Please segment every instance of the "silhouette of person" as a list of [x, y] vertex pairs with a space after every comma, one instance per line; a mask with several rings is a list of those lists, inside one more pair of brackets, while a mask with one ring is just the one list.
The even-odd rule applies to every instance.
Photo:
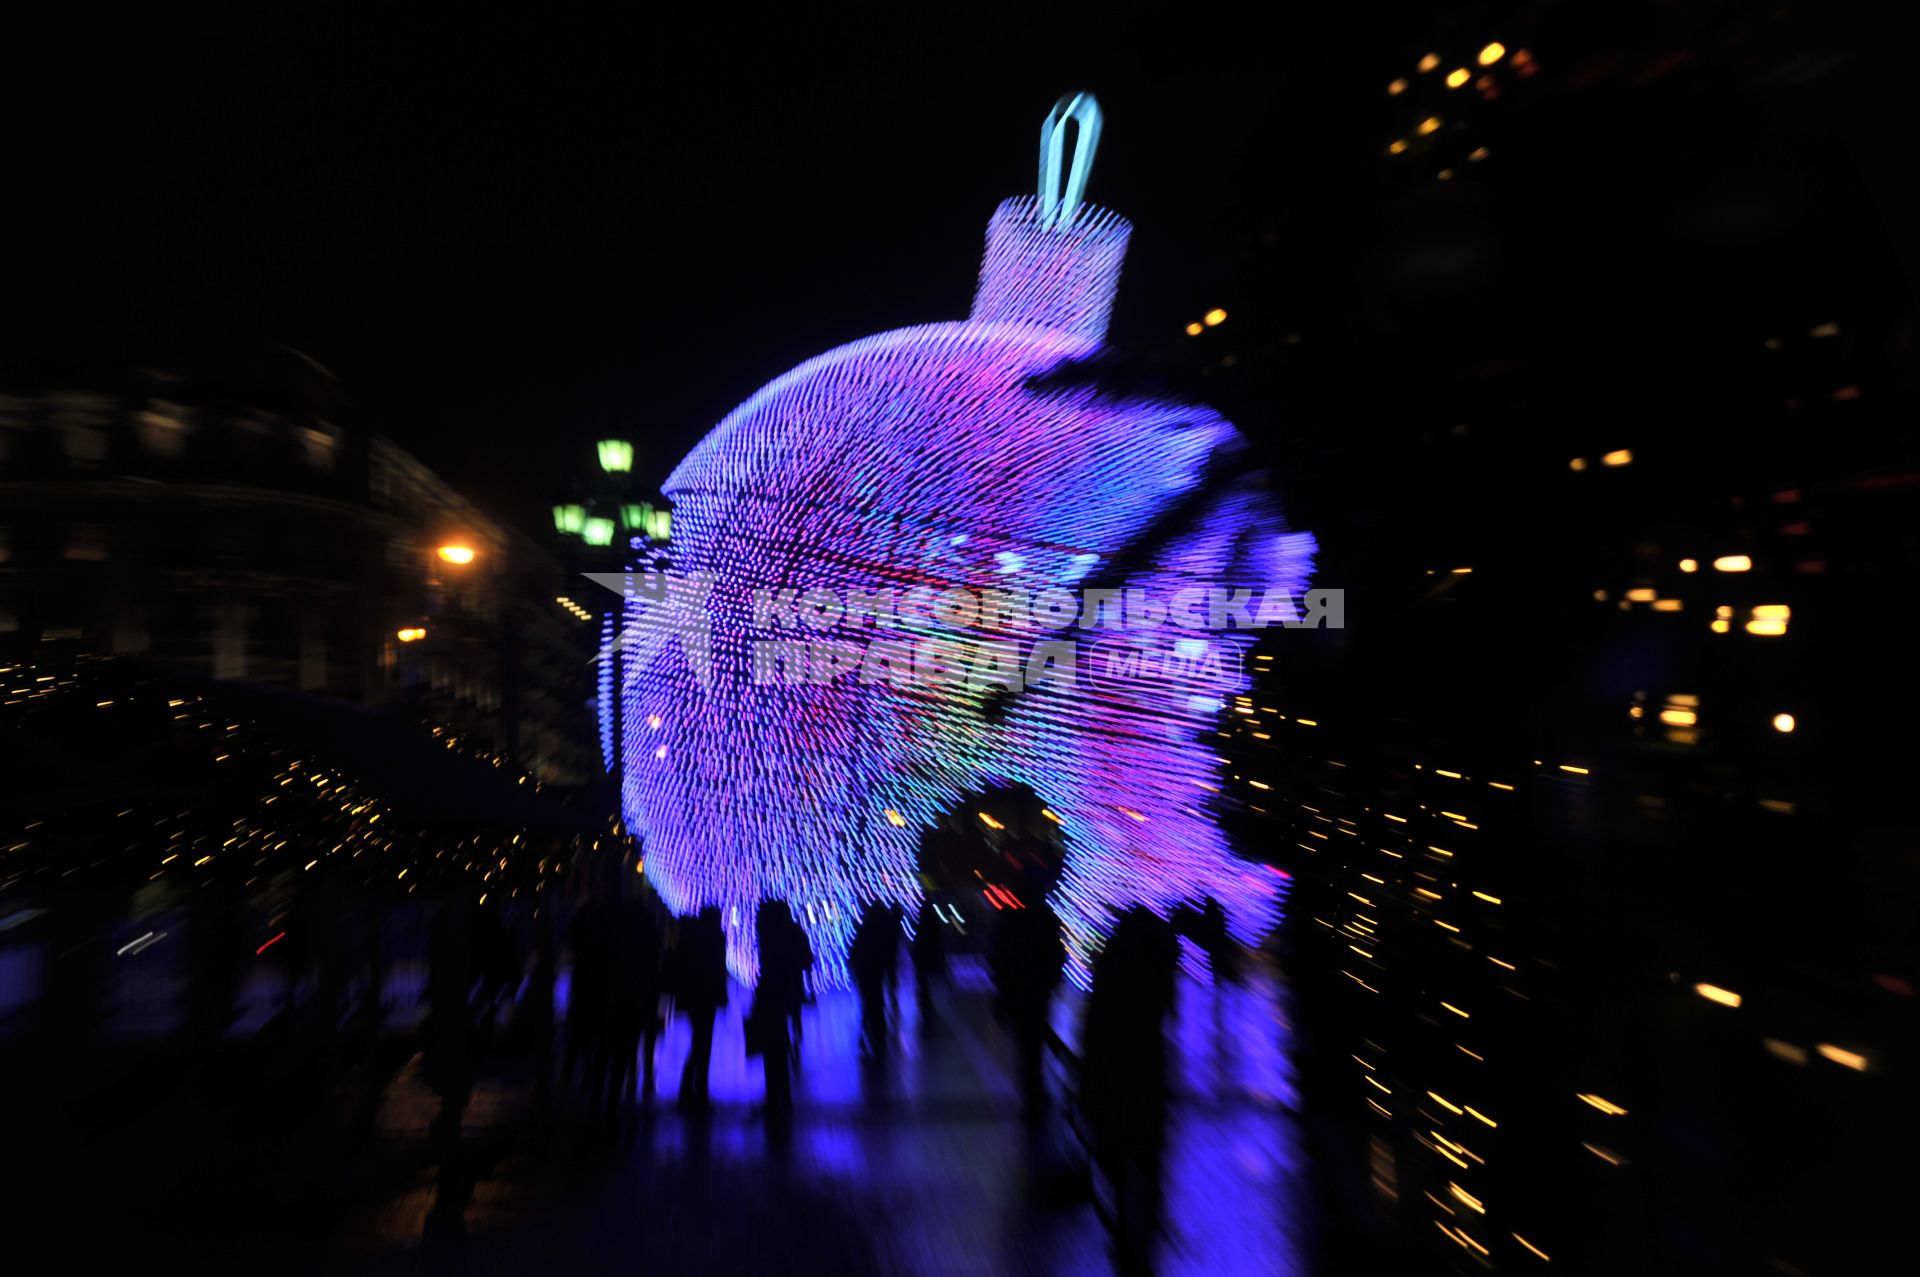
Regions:
[[800, 1048], [803, 1035], [803, 1007], [812, 999], [805, 980], [806, 973], [814, 967], [816, 955], [804, 930], [789, 910], [782, 918], [795, 958], [792, 973], [788, 978], [790, 986], [786, 993], [787, 1004], [790, 1008], [790, 1049], [792, 1066], [797, 1069], [800, 1062]]
[[720, 908], [709, 905], [684, 929], [678, 954], [676, 982], [678, 1004], [687, 1015], [692, 1037], [679, 1088], [678, 1105], [689, 1110], [709, 1107], [709, 1077], [715, 1020], [719, 1009], [728, 1002], [726, 941]]
[[766, 1078], [765, 1107], [769, 1120], [782, 1119], [792, 1111], [791, 1072], [795, 1045], [789, 1035], [789, 1023], [798, 1018], [804, 990], [804, 973], [814, 960], [811, 947], [784, 901], [763, 901], [756, 912], [756, 933], [760, 956], [760, 977], [748, 1020], [748, 1048], [762, 1055]]
[[1052, 996], [1060, 981], [1065, 950], [1060, 921], [1045, 901], [1049, 882], [1043, 869], [1028, 868], [1015, 895], [1019, 905], [1002, 911], [995, 929], [990, 962], [997, 993], [995, 1011], [1013, 1036], [1024, 1119], [1032, 1126], [1040, 1121], [1048, 1107], [1042, 1069]]
[[899, 963], [899, 940], [904, 930], [904, 910], [896, 903], [889, 903], [884, 906], [888, 928], [887, 934], [888, 942], [885, 948], [885, 984], [888, 1002], [897, 1012], [898, 1006]]
[[562, 1078], [572, 1081], [580, 1069], [578, 1080], [584, 1092], [596, 1095], [599, 1088], [597, 1076], [603, 1054], [602, 1035], [605, 1029], [613, 965], [611, 908], [602, 896], [594, 895], [586, 900], [571, 923], [568, 939], [572, 960], [567, 1012], [568, 1043], [562, 1067]]
[[932, 984], [945, 976], [946, 967], [945, 937], [942, 933], [944, 924], [936, 907], [930, 900], [921, 905], [915, 932], [911, 944], [911, 957], [916, 979], [916, 994], [923, 1025], [931, 1009]]
[[849, 967], [859, 996], [864, 1050], [876, 1058], [884, 1053], [886, 1041], [886, 988], [890, 971], [897, 967], [897, 934], [891, 908], [875, 901], [867, 907], [857, 928], [849, 952]]
[[1208, 896], [1194, 926], [1196, 941], [1208, 955], [1210, 969], [1216, 985], [1238, 984], [1242, 974], [1240, 947], [1229, 933], [1225, 911], [1218, 898]]
[[1118, 1213], [1116, 1236], [1123, 1271], [1146, 1271], [1161, 1218], [1160, 1173], [1169, 1097], [1163, 1025], [1173, 1000], [1177, 947], [1171, 925], [1144, 908], [1136, 906], [1123, 914], [1095, 962], [1084, 1027], [1081, 1108], [1092, 1134], [1094, 1161], [1114, 1190]]
[[615, 908], [616, 920], [612, 942], [613, 964], [607, 988], [604, 1067], [609, 1107], [633, 1095], [638, 1082], [650, 1096], [654, 1089], [654, 1048], [658, 1031], [657, 1013], [661, 987], [661, 937], [649, 900], [625, 901]]
[[429, 1013], [422, 1027], [425, 1038], [423, 1076], [442, 1102], [429, 1137], [442, 1153], [457, 1147], [463, 1113], [471, 1095], [476, 1069], [475, 1025], [470, 998], [479, 975], [474, 946], [477, 910], [471, 895], [458, 891], [440, 905], [430, 931], [428, 985]]

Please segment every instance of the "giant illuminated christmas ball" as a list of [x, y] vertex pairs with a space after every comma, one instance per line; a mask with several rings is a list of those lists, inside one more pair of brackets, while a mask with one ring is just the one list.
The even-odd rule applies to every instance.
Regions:
[[[1234, 427], [1205, 406], [1102, 389], [1096, 379], [1061, 374], [1100, 352], [1130, 228], [1122, 218], [1080, 203], [1099, 119], [1087, 97], [1062, 101], [1043, 132], [1041, 195], [1004, 202], [993, 216], [971, 317], [891, 331], [834, 349], [773, 380], [729, 415], [682, 461], [663, 488], [674, 504], [673, 574], [712, 580], [698, 599], [706, 641], [629, 646], [619, 679], [623, 813], [645, 842], [645, 872], [675, 912], [722, 907], [734, 972], [750, 980], [757, 970], [752, 920], [760, 899], [785, 899], [812, 937], [825, 981], [844, 982], [846, 945], [866, 904], [879, 899], [917, 911], [920, 832], [994, 786], [1029, 785], [1057, 821], [1066, 858], [1049, 902], [1063, 920], [1077, 977], [1121, 907], [1142, 902], [1161, 912], [1210, 895], [1226, 904], [1238, 935], [1252, 941], [1277, 918], [1283, 877], [1232, 855], [1211, 813], [1223, 784], [1216, 734], [1232, 696], [1246, 689], [1239, 663], [1251, 631], [1101, 628], [1085, 624], [1090, 590], [1122, 589], [1163, 601], [1189, 586], [1300, 590], [1310, 569], [1311, 538], [1290, 534], [1265, 486], [1240, 468]], [[948, 653], [1013, 645], [1024, 665], [1040, 643], [1071, 643], [1068, 660], [1015, 689], [970, 678], [893, 678], [903, 651], [925, 659], [929, 643]], [[963, 606], [967, 597], [1048, 599], [1021, 618]], [[632, 638], [667, 603], [631, 599], [623, 625]], [[768, 677], [803, 648], [813, 682]], [[1061, 179], [1065, 119], [1078, 122], [1078, 145], [1067, 181]], [[1195, 679], [1166, 656], [1211, 656]]]

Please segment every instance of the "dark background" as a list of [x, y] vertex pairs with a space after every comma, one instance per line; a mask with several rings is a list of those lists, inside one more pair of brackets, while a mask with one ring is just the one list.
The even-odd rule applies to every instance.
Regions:
[[[1030, 12], [954, 8], [929, 15], [712, 12], [515, 18], [470, 9], [173, 15], [73, 14], [16, 31], [5, 71], [9, 185], [2, 358], [8, 365], [166, 362], [212, 347], [291, 345], [334, 372], [364, 425], [392, 434], [486, 505], [531, 525], [595, 436], [639, 439], [643, 471], [657, 479], [708, 426], [773, 374], [838, 342], [904, 323], [961, 317], [969, 302], [984, 224], [996, 201], [1032, 187], [1038, 122], [1063, 90], [1095, 90], [1109, 122], [1090, 192], [1137, 226], [1114, 329], [1121, 345], [1169, 340], [1206, 306], [1255, 303], [1316, 334], [1469, 342], [1520, 291], [1533, 323], [1608, 330], [1647, 307], [1622, 289], [1610, 246], [1722, 169], [1732, 196], [1804, 197], [1767, 185], [1781, 150], [1812, 129], [1854, 165], [1830, 178], [1854, 184], [1899, 227], [1899, 120], [1867, 109], [1865, 96], [1885, 88], [1873, 48], [1826, 14], [1798, 15], [1851, 49], [1850, 71], [1797, 98], [1794, 122], [1727, 118], [1720, 155], [1644, 153], [1670, 134], [1658, 93], [1599, 95], [1617, 119], [1529, 178], [1527, 209], [1493, 226], [1472, 205], [1413, 210], [1412, 222], [1462, 230], [1471, 306], [1382, 311], [1378, 255], [1406, 231], [1383, 222], [1377, 143], [1391, 125], [1381, 88], [1443, 27], [1485, 30], [1491, 10], [1267, 5]], [[1667, 5], [1527, 6], [1557, 52], [1646, 44], [1670, 16]], [[1354, 412], [1346, 368], [1323, 345], [1283, 400], [1227, 405], [1259, 435], [1290, 418]], [[1743, 284], [1683, 243], [1673, 256], [1707, 290]], [[1247, 247], [1265, 241], [1260, 278], [1247, 276]], [[1700, 241], [1724, 231], [1710, 202]], [[1685, 325], [1669, 298], [1653, 322]]]

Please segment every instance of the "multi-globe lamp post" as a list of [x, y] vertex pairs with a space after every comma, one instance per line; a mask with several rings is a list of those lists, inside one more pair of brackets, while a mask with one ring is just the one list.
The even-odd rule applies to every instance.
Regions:
[[[659, 563], [672, 532], [672, 513], [663, 501], [644, 499], [635, 476], [636, 448], [630, 440], [607, 438], [594, 443], [597, 473], [574, 483], [575, 498], [552, 506], [553, 525], [561, 556], [572, 571], [604, 582], [635, 562]], [[620, 620], [618, 598], [598, 588], [581, 588], [555, 596], [554, 603], [575, 620], [595, 625], [601, 651], [596, 661], [599, 734], [603, 766], [610, 772], [616, 768], [616, 744], [620, 731], [620, 704], [613, 682], [619, 662], [615, 637]]]

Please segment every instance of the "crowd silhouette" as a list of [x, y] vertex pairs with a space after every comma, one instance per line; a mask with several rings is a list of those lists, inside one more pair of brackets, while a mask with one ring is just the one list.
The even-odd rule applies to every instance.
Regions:
[[[1076, 1052], [1054, 1031], [1052, 1015], [1068, 957], [1062, 926], [1049, 903], [1056, 866], [1037, 845], [1014, 840], [1012, 885], [1002, 887], [984, 952], [993, 987], [993, 1011], [1009, 1042], [1023, 1121], [1036, 1134], [1061, 1106], [1082, 1150], [1083, 1175], [1109, 1227], [1122, 1272], [1146, 1271], [1163, 1222], [1161, 1184], [1170, 1097], [1164, 1026], [1174, 1006], [1181, 935], [1205, 955], [1220, 982], [1238, 980], [1241, 960], [1218, 901], [1195, 902], [1164, 919], [1141, 907], [1120, 914], [1095, 959]], [[562, 1075], [591, 1114], [604, 1116], [655, 1092], [654, 1059], [668, 1009], [687, 1020], [691, 1042], [678, 1081], [675, 1105], [690, 1116], [712, 1112], [710, 1076], [718, 1017], [730, 999], [725, 918], [717, 906], [674, 920], [641, 881], [585, 895], [565, 935], [572, 969]], [[806, 932], [787, 901], [765, 900], [750, 919], [759, 959], [758, 979], [742, 1023], [745, 1055], [759, 1058], [765, 1075], [761, 1113], [771, 1130], [784, 1130], [794, 1116], [793, 1082], [800, 1063], [802, 1009], [810, 999], [816, 956]], [[909, 949], [922, 1032], [934, 1033], [934, 1005], [948, 981], [950, 926], [932, 899], [923, 902], [910, 929], [897, 905], [871, 901], [860, 914], [846, 961], [859, 1004], [860, 1054], [873, 1068], [883, 1066], [895, 1027], [901, 947]], [[434, 990], [495, 989], [512, 967], [480, 909], [444, 910], [441, 926], [472, 958], [434, 981]], [[429, 1037], [462, 1065], [445, 1077], [454, 1114], [472, 1080], [471, 1018]], [[1048, 1051], [1061, 1055], [1065, 1085], [1048, 1086]]]

